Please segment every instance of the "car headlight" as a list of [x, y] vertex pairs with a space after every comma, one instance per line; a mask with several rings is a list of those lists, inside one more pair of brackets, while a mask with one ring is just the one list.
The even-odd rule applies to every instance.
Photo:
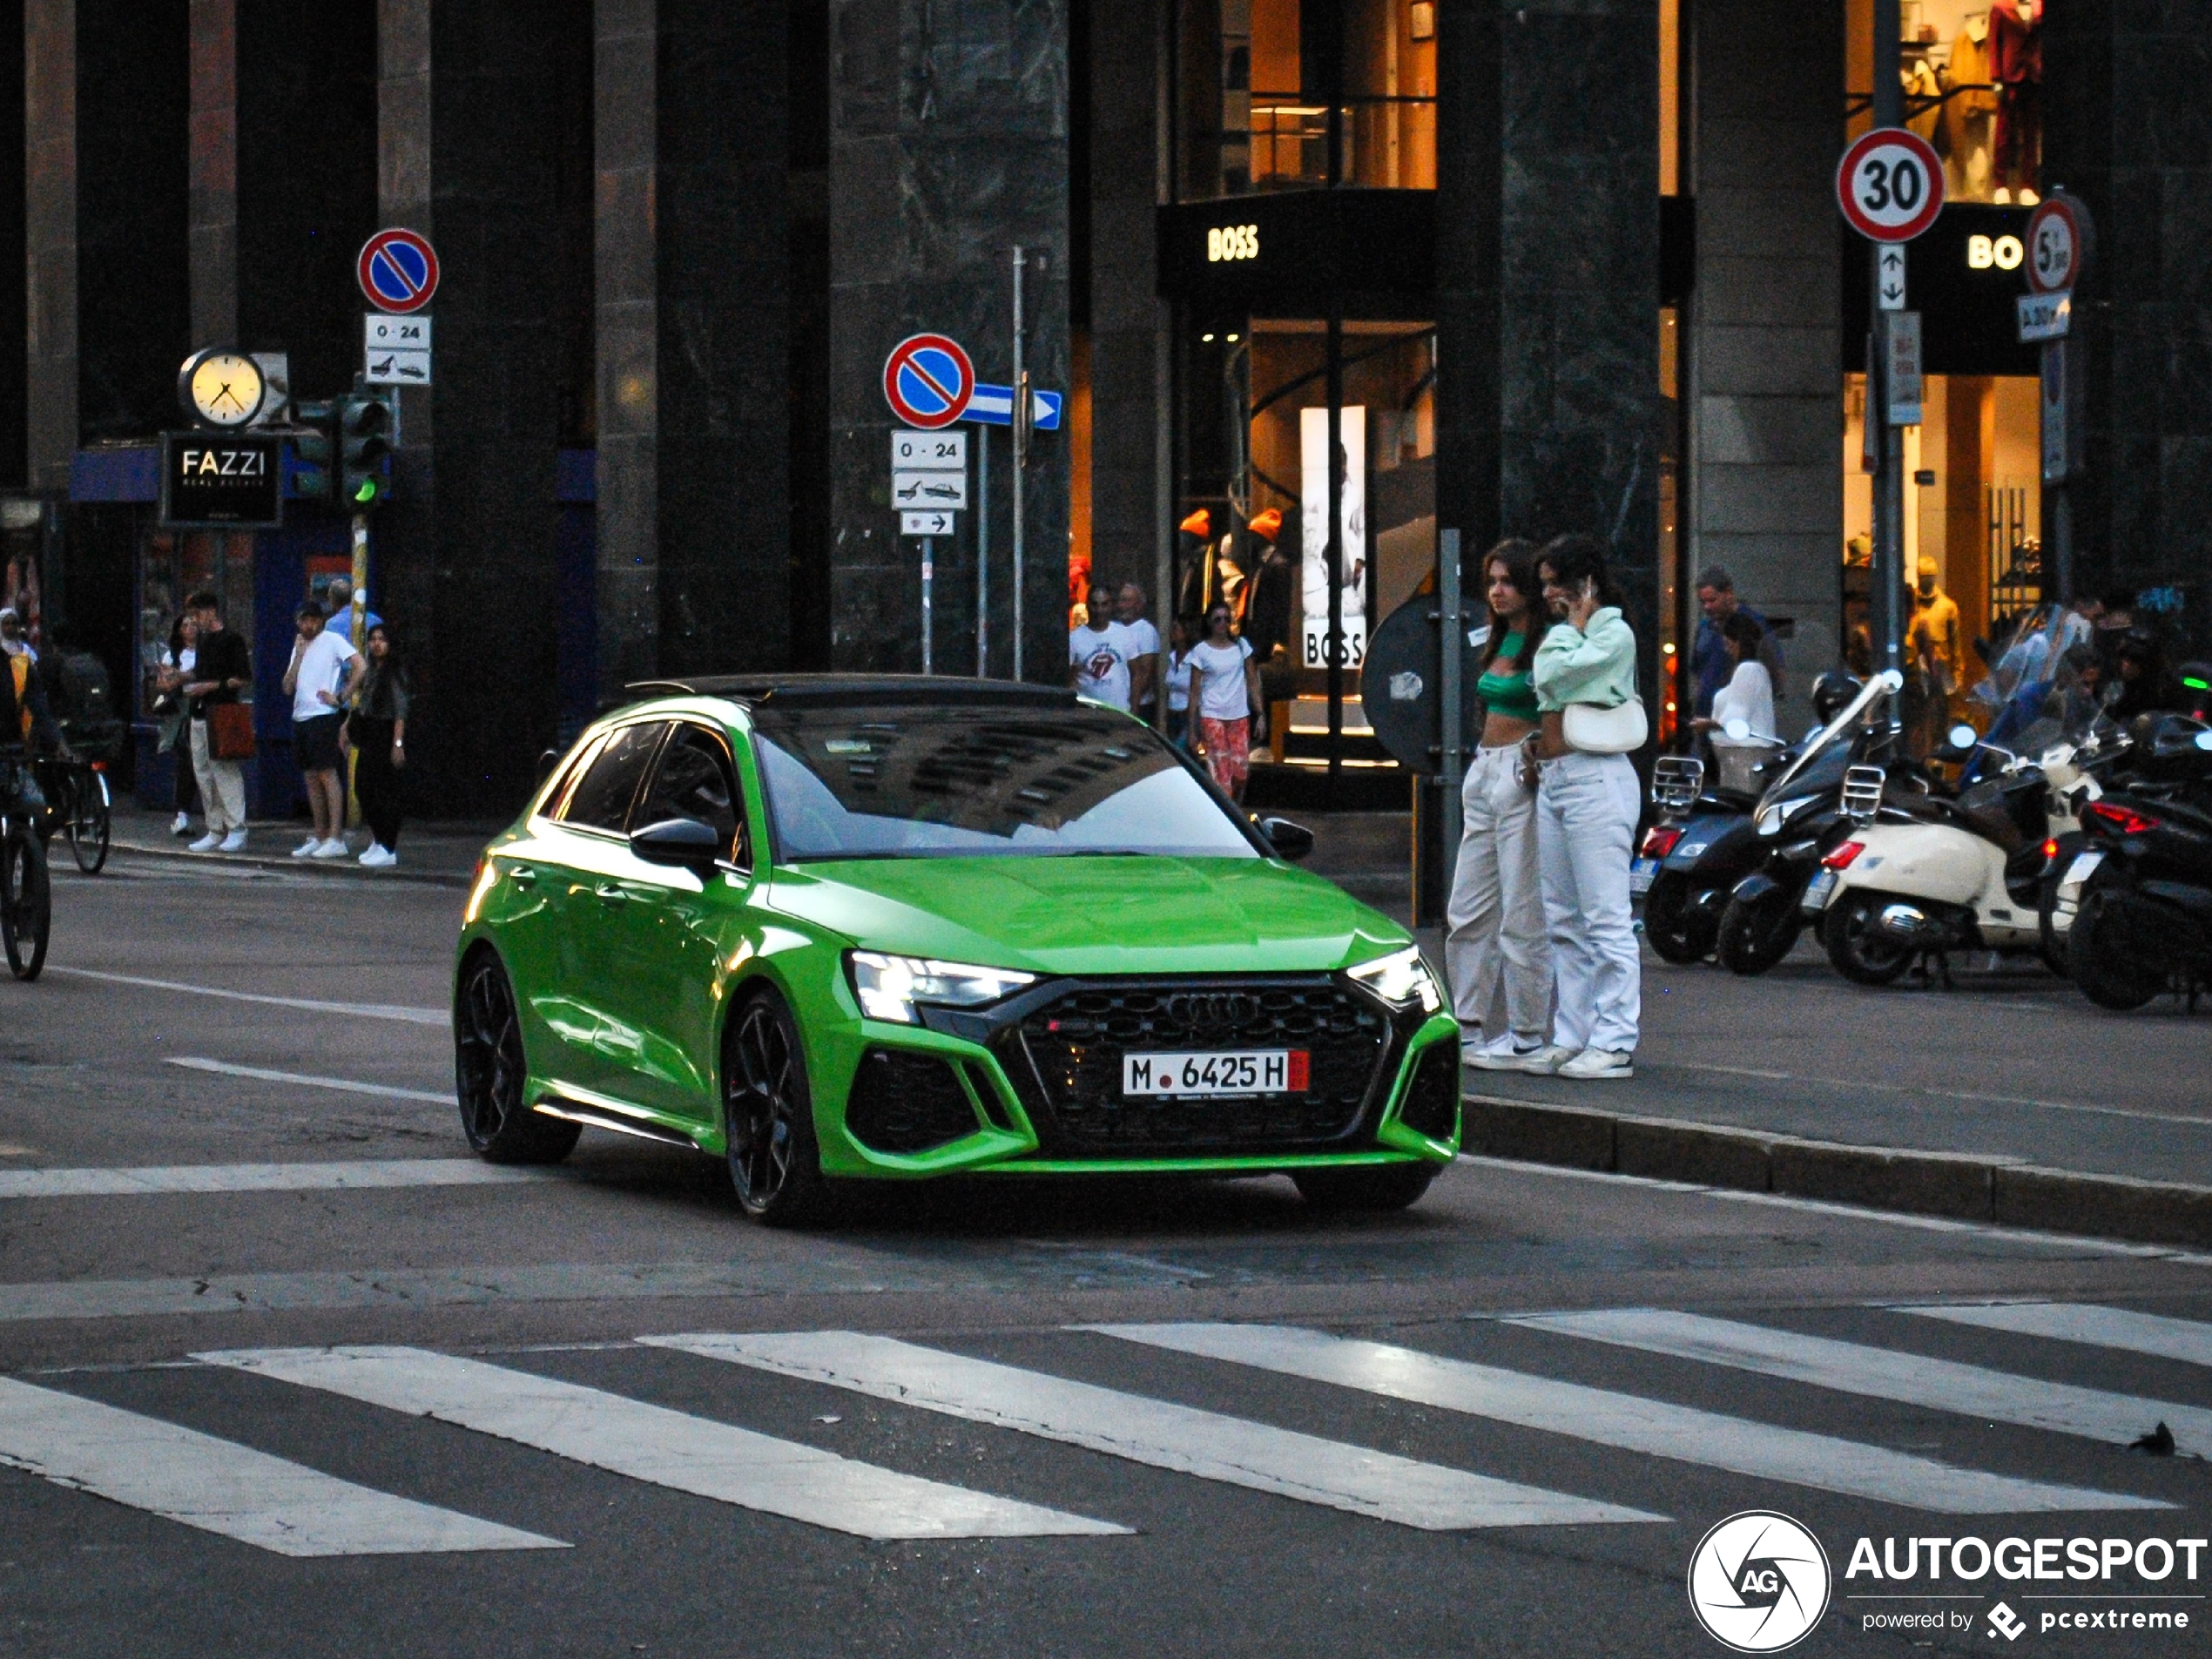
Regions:
[[1405, 1008], [1418, 1001], [1425, 1013], [1433, 1014], [1442, 1007], [1442, 994], [1417, 948], [1411, 948], [1350, 969], [1350, 975], [1393, 1007]]
[[855, 950], [846, 957], [853, 988], [862, 1011], [869, 1018], [909, 1024], [917, 1022], [916, 1004], [969, 1008], [991, 1002], [1035, 981], [1035, 975], [1012, 970]]

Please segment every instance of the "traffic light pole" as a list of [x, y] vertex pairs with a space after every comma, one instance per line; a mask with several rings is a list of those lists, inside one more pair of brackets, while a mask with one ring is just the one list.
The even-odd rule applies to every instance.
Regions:
[[[1882, 308], [1880, 263], [1883, 244], [1870, 246], [1869, 306], [1873, 350], [1867, 374], [1865, 421], [1875, 423], [1877, 468], [1873, 480], [1873, 523], [1870, 629], [1875, 671], [1903, 668], [1905, 574], [1903, 569], [1903, 432], [1889, 421], [1890, 322], [1895, 313]], [[1876, 129], [1904, 125], [1900, 57], [1900, 0], [1872, 0], [1872, 120]], [[1895, 733], [1903, 724], [1898, 698], [1889, 699], [1891, 730]]]

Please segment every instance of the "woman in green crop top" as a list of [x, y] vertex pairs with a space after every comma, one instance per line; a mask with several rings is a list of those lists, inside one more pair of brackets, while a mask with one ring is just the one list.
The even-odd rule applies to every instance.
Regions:
[[1520, 745], [1538, 727], [1539, 713], [1530, 669], [1549, 623], [1534, 568], [1537, 550], [1531, 543], [1510, 538], [1493, 549], [1484, 560], [1484, 584], [1490, 611], [1478, 692], [1485, 710], [1480, 741], [1462, 786], [1463, 832], [1447, 913], [1447, 965], [1467, 1064], [1487, 1069], [1548, 1070], [1551, 974], [1541, 899], [1534, 797], [1521, 779]]

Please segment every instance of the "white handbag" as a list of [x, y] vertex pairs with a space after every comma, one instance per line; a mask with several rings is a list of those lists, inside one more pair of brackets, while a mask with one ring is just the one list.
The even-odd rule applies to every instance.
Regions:
[[1633, 694], [1621, 705], [1610, 708], [1587, 703], [1568, 703], [1563, 710], [1562, 735], [1568, 748], [1578, 752], [1598, 754], [1625, 754], [1641, 748], [1649, 738], [1649, 720], [1640, 698]]

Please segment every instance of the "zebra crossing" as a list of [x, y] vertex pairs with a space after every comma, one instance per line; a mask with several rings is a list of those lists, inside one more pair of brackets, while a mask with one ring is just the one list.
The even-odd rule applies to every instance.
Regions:
[[[1030, 1365], [1007, 1364], [934, 1343], [847, 1331], [646, 1334], [612, 1351], [679, 1366], [713, 1404], [691, 1411], [546, 1374], [525, 1354], [501, 1363], [397, 1345], [210, 1350], [192, 1356], [206, 1374], [303, 1391], [293, 1399], [368, 1407], [381, 1434], [469, 1434], [733, 1509], [868, 1540], [1038, 1539], [1070, 1550], [1139, 1529], [1142, 1521], [1091, 1496], [1069, 1507], [994, 1489], [989, 1477], [914, 1474], [734, 1420], [761, 1410], [762, 1388], [826, 1389], [1251, 1494], [1429, 1533], [1521, 1527], [1640, 1527], [1677, 1520], [1602, 1489], [1609, 1462], [1551, 1489], [1497, 1471], [1494, 1424], [1708, 1471], [1942, 1515], [2174, 1510], [2168, 1499], [2128, 1491], [2123, 1465], [2091, 1487], [1979, 1469], [1864, 1439], [1625, 1392], [1540, 1371], [1296, 1326], [1189, 1322], [1069, 1326]], [[1811, 1335], [1773, 1324], [1651, 1307], [1508, 1315], [1494, 1325], [1568, 1340], [1570, 1357], [1627, 1349], [1821, 1391], [2110, 1445], [2168, 1423], [2182, 1453], [2203, 1456], [2212, 1425], [2187, 1402], [2074, 1386], [1914, 1352], [1907, 1340], [1945, 1322], [2008, 1343], [2109, 1349], [2212, 1369], [2212, 1325], [2113, 1307], [2047, 1303], [1885, 1308], [1899, 1346]], [[575, 1541], [529, 1527], [529, 1516], [470, 1514], [350, 1480], [251, 1445], [263, 1395], [226, 1404], [225, 1438], [91, 1398], [82, 1384], [0, 1379], [0, 1467], [287, 1557], [569, 1549]], [[1192, 1361], [1236, 1378], [1237, 1412], [1212, 1410], [1083, 1377], [1121, 1352], [1149, 1355], [1143, 1375]], [[1414, 1403], [1445, 1414], [1426, 1459], [1359, 1442], [1359, 1396]], [[1330, 1435], [1284, 1426], [1267, 1390], [1275, 1377], [1342, 1392]]]

